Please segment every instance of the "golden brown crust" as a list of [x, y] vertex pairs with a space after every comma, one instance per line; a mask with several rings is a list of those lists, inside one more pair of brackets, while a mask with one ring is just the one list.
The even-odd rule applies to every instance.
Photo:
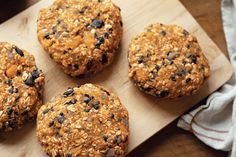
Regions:
[[128, 56], [129, 64], [129, 76], [141, 90], [149, 94], [159, 97], [174, 98], [188, 95], [196, 92], [200, 87], [203, 83], [205, 79], [209, 76], [210, 70], [208, 62], [201, 49], [197, 41], [197, 39], [181, 27], [174, 25], [153, 24], [146, 28], [145, 32], [141, 33], [133, 39], [129, 47], [129, 52]]
[[39, 41], [43, 47], [56, 62], [60, 64], [65, 72], [73, 76], [82, 76], [87, 74], [96, 73], [111, 63], [114, 55], [118, 48], [122, 35], [123, 30], [120, 9], [109, 0], [65, 0], [56, 0], [52, 6], [41, 10], [39, 15], [37, 32]]
[[46, 153], [53, 157], [57, 156], [72, 157], [83, 157], [87, 156], [106, 157], [123, 157], [127, 149], [129, 129], [128, 118], [128, 112], [124, 106], [120, 102], [118, 97], [102, 88], [102, 87], [91, 84], [85, 84], [80, 87], [70, 88], [62, 95], [55, 98], [50, 102], [42, 106], [38, 112], [37, 123], [37, 137], [43, 148]]
[[42, 72], [36, 67], [34, 57], [24, 50], [19, 49], [17, 46], [4, 42], [0, 42], [0, 94], [0, 129], [6, 131], [10, 131], [14, 128], [20, 128], [25, 121], [33, 119], [36, 115], [38, 110], [42, 103], [43, 92], [44, 82], [44, 76]]

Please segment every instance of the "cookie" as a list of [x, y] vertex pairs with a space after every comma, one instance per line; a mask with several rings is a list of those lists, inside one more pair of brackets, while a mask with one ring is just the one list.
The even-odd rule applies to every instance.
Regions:
[[173, 25], [153, 24], [148, 26], [144, 32], [136, 36], [131, 42], [129, 46], [128, 54], [129, 68], [129, 76], [139, 88], [143, 91], [149, 94], [162, 98], [173, 98], [180, 97], [192, 94], [198, 90], [210, 73], [210, 68], [208, 62], [201, 49], [198, 43], [196, 38], [180, 26]]
[[71, 157], [78, 157], [76, 156], [85, 157], [89, 156], [104, 157], [122, 157], [125, 155], [127, 148], [129, 131], [128, 116], [128, 112], [124, 106], [121, 103], [118, 97], [101, 87], [93, 84], [86, 84], [79, 87], [69, 88], [61, 95], [56, 97], [50, 102], [42, 106], [38, 112], [37, 123], [37, 137], [45, 152], [50, 156], [54, 157], [58, 156]]
[[123, 26], [122, 20], [120, 12], [120, 8], [115, 5], [109, 0], [56, 0], [52, 5], [47, 8], [41, 10], [38, 19], [37, 33], [39, 42], [52, 59], [61, 65], [65, 73], [70, 75], [79, 77], [95, 73], [101, 70], [112, 62], [114, 55], [118, 48], [121, 40], [123, 30], [122, 26]]
[[24, 50], [21, 49], [16, 46], [9, 43], [4, 42], [0, 42], [0, 103], [0, 130], [10, 131], [14, 128], [18, 128], [22, 126], [26, 121], [34, 119], [42, 103], [44, 82], [44, 76], [42, 71], [38, 70], [37, 66], [35, 65], [35, 61], [34, 57]]

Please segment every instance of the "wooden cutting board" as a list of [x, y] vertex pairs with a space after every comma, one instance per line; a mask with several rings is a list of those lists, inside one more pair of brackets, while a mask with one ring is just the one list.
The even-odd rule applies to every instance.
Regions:
[[[214, 91], [227, 81], [232, 74], [232, 69], [230, 64], [226, 58], [219, 49], [210, 39], [179, 1], [175, 0], [129, 0], [114, 0], [115, 3], [121, 7], [124, 24], [124, 35], [120, 50], [117, 54], [115, 59], [111, 66], [105, 69], [100, 73], [85, 79], [75, 79], [65, 75], [58, 65], [55, 64], [43, 50], [37, 41], [36, 32], [36, 23], [38, 12], [41, 8], [45, 7], [51, 4], [53, 0], [43, 0], [6, 22], [0, 25], [0, 41], [6, 41], [11, 42], [29, 51], [35, 56], [38, 67], [42, 69], [46, 75], [45, 97], [44, 101], [47, 102], [54, 96], [64, 91], [67, 87], [88, 82], [100, 84], [109, 89], [118, 95], [123, 103], [128, 108], [130, 115], [130, 133], [129, 152], [149, 138], [198, 102]], [[130, 41], [137, 33], [143, 31], [144, 27], [154, 22], [159, 22], [169, 24], [177, 24], [182, 26], [195, 35], [196, 35], [202, 48], [210, 63], [211, 69], [211, 75], [197, 94], [176, 100], [160, 100], [148, 95], [144, 94], [138, 90], [128, 78], [127, 48]], [[31, 123], [26, 125], [21, 129], [8, 133], [0, 133], [0, 148], [1, 156], [21, 157], [46, 156], [42, 151], [40, 146], [37, 141], [35, 134], [35, 124]]]

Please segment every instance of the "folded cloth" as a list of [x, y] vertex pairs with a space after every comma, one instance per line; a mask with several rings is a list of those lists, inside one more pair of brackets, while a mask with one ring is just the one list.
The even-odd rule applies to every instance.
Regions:
[[205, 105], [204, 104], [184, 115], [179, 119], [177, 126], [186, 130], [190, 131], [198, 138], [203, 142], [213, 148], [220, 150], [229, 151], [229, 157], [236, 157], [236, 83], [235, 79], [236, 69], [236, 0], [222, 0], [222, 6], [221, 4], [223, 24], [226, 41], [231, 63], [234, 70], [234, 74], [230, 80], [220, 89], [216, 92], [210, 95], [207, 100]]

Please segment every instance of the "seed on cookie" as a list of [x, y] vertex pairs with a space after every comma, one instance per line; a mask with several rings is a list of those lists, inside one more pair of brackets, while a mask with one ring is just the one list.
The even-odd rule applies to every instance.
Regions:
[[145, 92], [152, 95], [156, 96], [160, 98], [176, 98], [195, 93], [201, 86], [205, 80], [209, 76], [210, 70], [208, 62], [201, 49], [198, 43], [196, 38], [180, 26], [173, 25], [153, 24], [148, 26], [144, 32], [139, 34], [131, 41], [128, 52], [129, 70], [129, 76], [140, 89]]

